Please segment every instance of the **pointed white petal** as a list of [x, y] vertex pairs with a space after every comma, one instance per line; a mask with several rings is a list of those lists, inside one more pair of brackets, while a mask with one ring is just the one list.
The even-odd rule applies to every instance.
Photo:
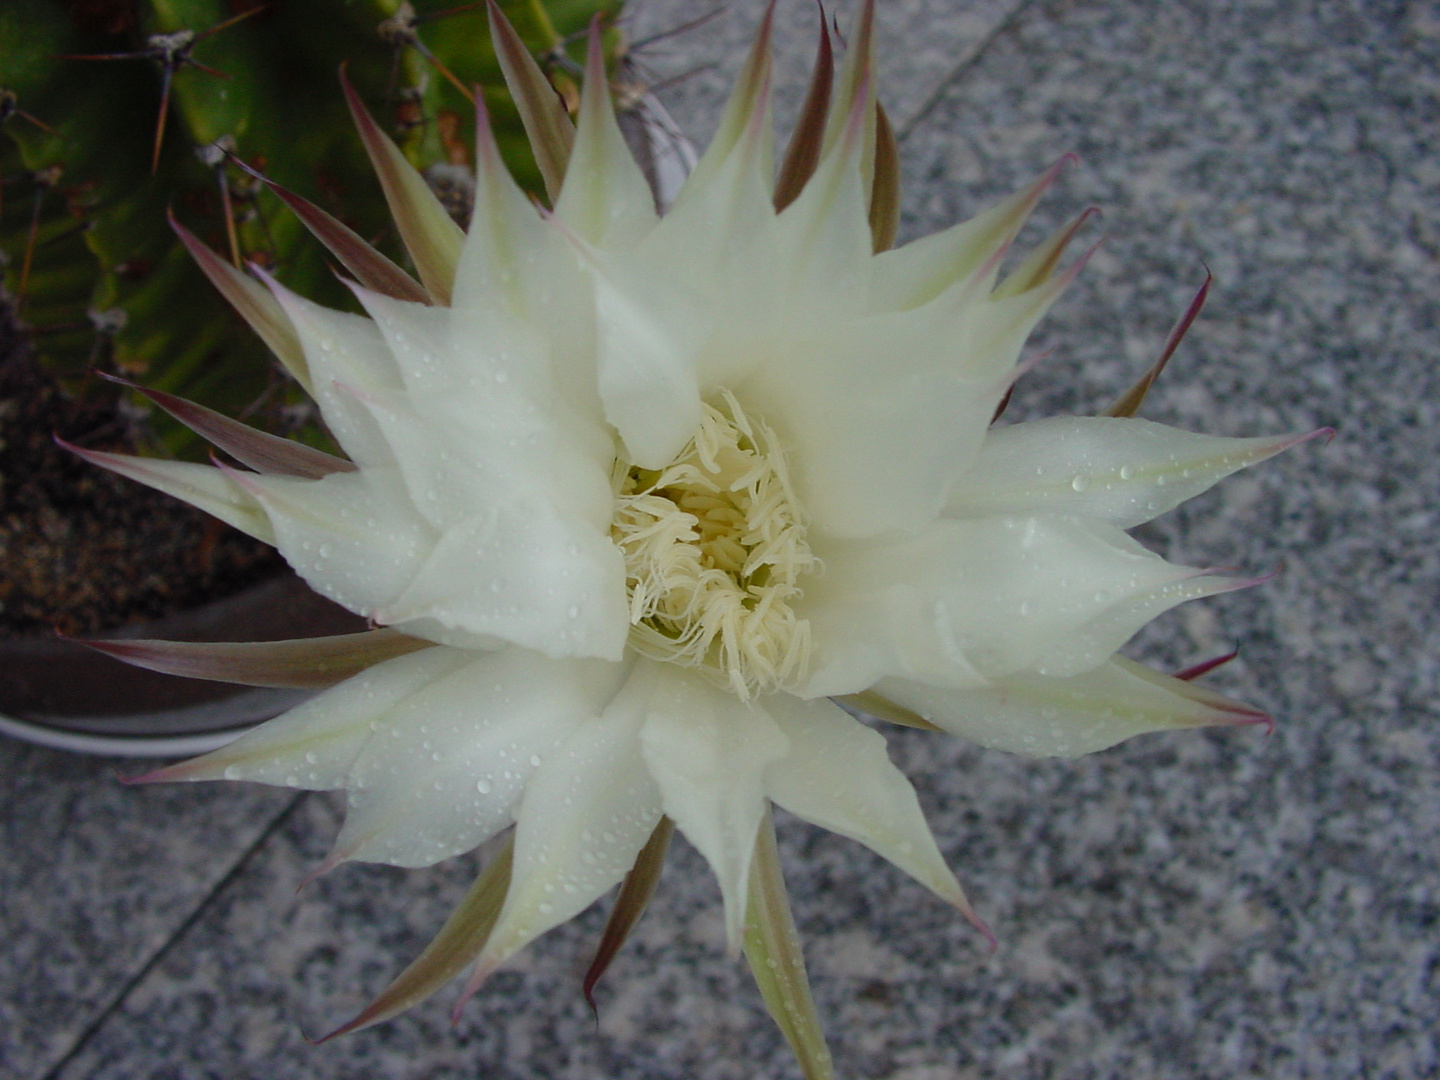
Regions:
[[168, 494], [202, 510], [243, 532], [266, 543], [276, 544], [275, 533], [263, 506], [235, 478], [235, 474], [210, 466], [85, 449], [62, 443], [68, 449], [86, 461]]
[[826, 567], [795, 610], [810, 622], [816, 652], [814, 674], [798, 692], [806, 697], [862, 691], [883, 675], [903, 675], [964, 688], [1023, 669], [1068, 676], [1099, 664], [1149, 619], [1181, 601], [1230, 587], [1230, 582], [1169, 564], [1114, 527], [1083, 519], [1037, 516], [937, 522], [918, 535], [865, 542], [833, 543], [814, 549]]
[[145, 779], [180, 780], [242, 780], [315, 790], [331, 790], [345, 786], [355, 759], [398, 703], [473, 661], [473, 653], [441, 646], [427, 649], [379, 663], [252, 730], [219, 750], [165, 769]]
[[792, 915], [768, 807], [758, 833], [748, 887], [747, 919], [744, 946], [747, 961], [767, 1009], [790, 1044], [805, 1080], [834, 1080], [833, 1065], [810, 990], [800, 938]]
[[868, 186], [860, 174], [860, 148], [852, 138], [827, 154], [799, 196], [774, 220], [778, 252], [791, 279], [782, 298], [797, 324], [815, 326], [814, 317], [830, 312], [849, 320], [865, 310], [870, 281], [873, 243], [868, 220]]
[[1064, 678], [1017, 674], [997, 681], [991, 687], [959, 690], [942, 688], [906, 679], [885, 679], [874, 688], [883, 697], [914, 712], [943, 729], [987, 747], [1038, 757], [1074, 757], [1101, 750], [1140, 733], [1208, 725], [1253, 725], [1266, 723], [1266, 715], [1192, 683], [1159, 674], [1124, 658], [1116, 657], [1090, 671]]
[[512, 386], [535, 401], [550, 401], [558, 391], [576, 412], [598, 426], [600, 411], [596, 389], [590, 287], [578, 266], [573, 252], [514, 182], [500, 157], [485, 124], [478, 135], [476, 204], [456, 277], [455, 295], [463, 301], [451, 309], [452, 347], [486, 388]]
[[[453, 354], [450, 348], [451, 313], [448, 308], [408, 302], [384, 295], [357, 285], [351, 285], [352, 291], [363, 306], [381, 335], [390, 365], [399, 373], [406, 393], [425, 400], [466, 385], [470, 356]], [[379, 388], [372, 382], [359, 388], [365, 391]]]
[[[713, 394], [718, 387], [731, 388], [765, 359], [766, 346], [755, 347], [755, 337], [774, 337], [777, 322], [788, 325], [798, 313], [778, 295], [785, 265], [779, 251], [770, 187], [773, 166], [767, 113], [767, 123], [754, 122], [729, 154], [689, 180], [675, 206], [634, 251], [596, 261], [622, 299], [619, 310], [633, 312], [640, 324], [661, 328], [655, 339], [659, 349], [675, 349], [686, 364], [683, 381], [676, 380], [685, 390], [698, 375], [701, 394]], [[624, 363], [626, 342], [618, 335], [610, 347], [618, 362]], [[655, 359], [664, 365], [663, 351]]]
[[403, 591], [393, 595], [376, 617], [392, 625], [422, 619], [448, 631], [496, 637], [555, 657], [588, 656], [619, 660], [628, 630], [622, 557], [607, 535], [611, 498], [608, 477], [593, 459], [574, 451], [561, 432], [537, 419], [496, 417], [491, 424], [484, 408], [467, 410], [468, 398], [433, 403], [420, 417], [402, 394], [368, 401], [399, 460], [409, 499], [440, 536]]
[[736, 392], [748, 406], [775, 428], [785, 446], [798, 495], [817, 533], [839, 537], [863, 537], [894, 529], [916, 529], [931, 521], [941, 511], [956, 461], [969, 461], [979, 449], [992, 414], [1007, 384], [1014, 353], [994, 354], [988, 371], [973, 375], [962, 370], [963, 346], [937, 356], [937, 347], [956, 339], [938, 336], [934, 325], [903, 317], [882, 316], [845, 320], [836, 329], [793, 344], [780, 359], [763, 366]]
[[680, 302], [664, 303], [671, 290], [652, 274], [641, 274], [638, 281], [627, 281], [597, 254], [586, 263], [594, 280], [598, 385], [605, 416], [624, 442], [629, 460], [645, 469], [661, 469], [671, 462], [698, 429], [702, 411], [693, 343], [695, 327], [674, 316], [684, 310]]
[[919, 529], [939, 514], [955, 481], [977, 454], [996, 406], [1013, 376], [1014, 366], [1028, 332], [1073, 278], [1073, 270], [1022, 295], [998, 301], [984, 299], [963, 281], [915, 311], [857, 317], [854, 310], [819, 324], [758, 367], [749, 382], [736, 388], [780, 433], [793, 455], [796, 484], [816, 531], [833, 536], [858, 539], [890, 529]]
[[525, 649], [511, 648], [473, 658], [470, 662], [391, 708], [377, 733], [356, 759], [348, 779], [350, 810], [334, 849], [342, 858], [414, 867], [428, 865], [472, 849], [509, 825], [527, 782], [537, 769], [585, 719], [594, 717], [617, 689], [625, 671], [621, 665], [594, 661], [553, 661]]
[[741, 75], [737, 81], [717, 133], [685, 183], [673, 205], [642, 245], [647, 256], [682, 272], [741, 247], [759, 226], [775, 217], [771, 197], [774, 143], [771, 100], [770, 18], [768, 14]]
[[[411, 304], [356, 290], [384, 334], [408, 388], [379, 388], [356, 394], [397, 464], [403, 483], [385, 487], [400, 515], [411, 517], [410, 530], [434, 541], [391, 557], [382, 567], [396, 573], [365, 599], [365, 612], [392, 624], [424, 619], [449, 630], [496, 637], [555, 656], [591, 655], [619, 659], [627, 629], [621, 556], [608, 539], [611, 499], [609, 472], [614, 443], [595, 429], [588, 431], [530, 403], [522, 384], [494, 380], [481, 353], [452, 347], [448, 310]], [[320, 564], [306, 574], [335, 576], [336, 568]], [[377, 517], [373, 498], [364, 506], [367, 518]], [[349, 607], [359, 600], [349, 589]]]
[[[534, 333], [534, 323], [546, 326], [556, 321], [550, 310], [531, 311], [523, 321], [491, 308], [492, 320], [479, 319], [469, 302], [447, 309], [409, 303], [356, 287], [354, 291], [379, 328], [405, 384], [403, 392], [379, 390], [359, 394], [368, 402], [387, 402], [393, 413], [419, 412], [436, 439], [448, 440], [455, 462], [446, 471], [452, 473], [468, 459], [500, 469], [518, 484], [533, 487], [546, 473], [547, 482], [565, 484], [566, 491], [551, 491], [554, 499], [593, 513], [597, 525], [609, 525], [609, 471], [614, 451], [613, 438], [595, 418], [583, 418], [555, 399], [556, 382], [550, 361], [559, 344]], [[571, 270], [570, 285], [588, 291], [589, 283]], [[591, 359], [587, 374], [592, 384], [596, 373]], [[529, 300], [543, 305], [547, 297], [537, 295]], [[581, 310], [589, 316], [588, 297]]]
[[360, 615], [373, 616], [409, 585], [434, 546], [436, 534], [414, 510], [396, 470], [376, 467], [354, 472], [332, 474], [316, 481], [284, 477], [232, 474], [263, 507], [275, 529], [275, 544], [293, 568], [317, 591]]
[[1101, 518], [1126, 528], [1142, 523], [1203, 492], [1221, 478], [1289, 448], [1309, 437], [1221, 438], [1191, 433], [1140, 419], [1057, 417], [991, 430], [970, 468], [953, 488], [946, 512], [963, 517], [1042, 512]]
[[587, 423], [551, 399], [549, 378], [522, 371], [512, 380], [509, 373], [540, 361], [502, 349], [503, 342], [466, 340], [451, 310], [401, 302], [357, 287], [356, 292], [383, 333], [406, 382], [405, 390], [379, 390], [362, 395], [404, 470], [417, 508], [439, 526], [471, 516], [477, 508], [522, 493], [588, 519], [596, 529], [608, 529], [611, 511], [610, 470], [614, 454], [613, 437], [598, 424]]
[[562, 515], [562, 509], [542, 504], [510, 503], [490, 508], [446, 530], [408, 588], [376, 615], [382, 622], [402, 624], [414, 619], [432, 619], [447, 628], [497, 637], [556, 658], [576, 656], [620, 660], [629, 629], [623, 558], [608, 537]]
[[312, 384], [301, 345], [287, 317], [269, 291], [211, 249], [176, 221], [172, 210], [167, 213], [170, 225], [201, 270], [232, 307], [261, 338], [284, 367], [308, 393], [312, 391]]
[[612, 510], [609, 472], [614, 456], [613, 439], [606, 439], [605, 455], [569, 436], [579, 434], [544, 414], [512, 401], [516, 407], [507, 411], [503, 394], [499, 403], [480, 395], [458, 393], [423, 402], [399, 391], [366, 395], [363, 400], [391, 448], [416, 510], [438, 528], [445, 528], [492, 507], [513, 504], [552, 516], [559, 514], [596, 533], [608, 530]]
[[918, 880], [946, 902], [968, 911], [963, 891], [945, 862], [922, 814], [914, 789], [900, 771], [890, 762], [883, 737], [826, 700], [803, 701], [783, 693], [766, 698], [766, 709], [790, 743], [789, 754], [767, 767], [765, 783], [768, 796], [781, 807], [806, 820], [866, 845]]
[[1013, 297], [1045, 284], [1054, 276], [1068, 247], [1088, 220], [1099, 213], [1097, 208], [1089, 207], [1031, 249], [1018, 264], [1008, 270], [1004, 279], [990, 294], [996, 299]]
[[536, 275], [536, 255], [543, 244], [546, 230], [538, 212], [500, 160], [487, 126], [479, 137], [484, 140], [477, 153], [476, 196], [469, 232], [457, 267], [455, 293], [464, 299], [464, 306], [500, 304], [510, 312], [523, 308], [526, 287]]
[[789, 742], [762, 709], [673, 666], [642, 660], [635, 670], [636, 694], [644, 694], [646, 719], [641, 738], [645, 760], [663, 795], [665, 812], [708, 861], [719, 882], [725, 907], [727, 938], [732, 952], [739, 949], [743, 934], [748, 876], [758, 828], [765, 809], [764, 776], [766, 768], [786, 754]]
[[978, 215], [941, 232], [931, 234], [876, 256], [869, 303], [871, 311], [905, 311], [926, 303], [957, 282], [981, 273], [992, 281], [998, 258], [1022, 227], [1033, 208], [1068, 160], [1064, 157], [1028, 187]]
[[632, 157], [616, 120], [598, 34], [592, 34], [576, 132], [561, 193], [555, 208], [555, 216], [587, 242], [598, 247], [629, 247], [646, 234], [657, 221], [653, 195], [641, 170]]
[[662, 814], [660, 794], [641, 756], [639, 733], [645, 717], [643, 704], [626, 687], [600, 716], [584, 721], [557, 750], [544, 759], [528, 784], [518, 812], [512, 883], [499, 919], [480, 958], [472, 987], [487, 973], [540, 934], [574, 916], [622, 878], [644, 846]]
[[[849, 32], [844, 39], [847, 45], [836, 83], [834, 96], [825, 131], [822, 154], [831, 153], [849, 141], [869, 140], [869, 144], [853, 152], [857, 161], [864, 155], [867, 159], [873, 155], [873, 111], [875, 76], [874, 0], [863, 0], [854, 14]], [[867, 187], [871, 179], [871, 169], [866, 167], [863, 171]]]
[[362, 466], [393, 463], [393, 457], [357, 394], [402, 387], [401, 379], [382, 335], [371, 319], [322, 307], [305, 299], [267, 278], [267, 284], [289, 319], [304, 350], [314, 396], [328, 428], [352, 460]]
[[[528, 47], [495, 0], [488, 0], [490, 34], [498, 64], [525, 131], [526, 138], [542, 177], [547, 194], [553, 204], [560, 192], [575, 133], [567, 108]], [[477, 106], [480, 122], [477, 134], [478, 156], [484, 155], [489, 148], [489, 124], [482, 97], [477, 95]]]
[[450, 304], [456, 266], [465, 236], [421, 174], [374, 121], [343, 73], [342, 82], [352, 115], [384, 192], [393, 219], [427, 292], [436, 304]]
[[749, 52], [745, 65], [736, 80], [714, 136], [691, 174], [691, 181], [698, 177], [702, 185], [707, 182], [708, 175], [730, 159], [737, 146], [752, 138], [758, 126], [769, 132], [770, 91], [773, 68], [772, 34], [773, 7], [768, 9]]

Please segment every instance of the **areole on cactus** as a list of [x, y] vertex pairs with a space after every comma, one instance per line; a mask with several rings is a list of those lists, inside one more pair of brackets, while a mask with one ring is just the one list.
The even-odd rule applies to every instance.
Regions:
[[492, 2], [493, 34], [549, 193], [548, 209], [527, 198], [504, 166], [483, 103], [479, 111], [475, 213], [464, 237], [401, 154], [350, 96], [363, 142], [383, 182], [417, 276], [288, 196], [349, 272], [365, 316], [328, 311], [264, 274], [261, 286], [185, 235], [201, 266], [316, 401], [345, 458], [289, 443], [168, 395], [151, 396], [231, 458], [211, 466], [77, 451], [96, 463], [173, 494], [274, 545], [316, 589], [375, 622], [376, 630], [343, 638], [233, 646], [97, 641], [106, 652], [157, 669], [253, 684], [321, 688], [317, 697], [216, 752], [142, 780], [240, 779], [349, 793], [349, 817], [320, 873], [350, 859], [425, 866], [515, 830], [431, 946], [342, 1033], [391, 1017], [471, 967], [462, 1002], [506, 959], [619, 884], [620, 892], [585, 988], [587, 994], [651, 894], [673, 826], [705, 856], [719, 882], [731, 952], [745, 951], [767, 1004], [811, 1078], [833, 1074], [783, 889], [770, 805], [870, 846], [975, 923], [977, 919], [878, 732], [840, 706], [1031, 756], [1079, 756], [1149, 731], [1269, 723], [1260, 711], [1117, 655], [1136, 629], [1175, 604], [1254, 583], [1166, 562], [1124, 532], [1308, 436], [1213, 439], [1134, 418], [1149, 375], [1107, 414], [996, 426], [1027, 334], [1085, 263], [1060, 264], [1085, 215], [1000, 271], [1018, 232], [1061, 168], [968, 222], [894, 249], [898, 160], [874, 86], [873, 2], [862, 2], [838, 74], [824, 29], [811, 98], [778, 171], [771, 158], [769, 17], [762, 26], [714, 140], [663, 217], [616, 124], [598, 32], [593, 28], [576, 124]]

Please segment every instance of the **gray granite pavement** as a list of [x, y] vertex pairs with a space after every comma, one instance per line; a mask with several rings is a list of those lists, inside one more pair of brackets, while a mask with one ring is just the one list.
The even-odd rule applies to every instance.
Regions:
[[[1033, 343], [1055, 351], [1018, 389], [1014, 415], [1097, 411], [1149, 361], [1208, 266], [1217, 277], [1211, 303], [1145, 408], [1150, 418], [1226, 435], [1335, 426], [1340, 434], [1235, 478], [1141, 533], [1180, 561], [1282, 572], [1266, 586], [1175, 611], [1134, 643], [1134, 654], [1180, 667], [1239, 644], [1242, 656], [1213, 683], [1276, 713], [1278, 730], [1152, 736], [1077, 762], [1031, 762], [908, 731], [893, 738], [893, 755], [915, 780], [942, 847], [1003, 944], [994, 956], [921, 889], [854, 844], [785, 819], [780, 834], [797, 916], [841, 1077], [892, 1080], [1147, 1078], [1419, 1078], [1440, 1073], [1440, 895], [1440, 553], [1440, 11], [1432, 3], [1088, 0], [897, 0], [881, 4], [882, 92], [905, 136], [905, 236], [932, 231], [1011, 191], [1067, 150], [1080, 154], [1041, 210], [1034, 235], [1094, 203], [1109, 241]], [[692, 1080], [799, 1076], [741, 968], [723, 958], [718, 894], [698, 855], [677, 843], [655, 902], [601, 989], [598, 1027], [577, 992], [601, 909], [549, 935], [497, 976], [451, 1030], [448, 993], [387, 1025], [316, 1048], [303, 1040], [352, 1013], [423, 945], [475, 872], [474, 856], [420, 872], [350, 865], [294, 895], [340, 820], [331, 799], [241, 786], [119, 787], [115, 764], [0, 742], [0, 1074], [27, 1080], [110, 1078]], [[655, 78], [695, 71], [665, 91], [675, 117], [703, 141], [760, 6], [736, 1], [726, 18], [641, 52]], [[781, 10], [782, 100], [792, 110], [812, 46], [813, 8], [786, 0]], [[671, 0], [643, 7], [638, 34], [684, 20], [696, 6]]]

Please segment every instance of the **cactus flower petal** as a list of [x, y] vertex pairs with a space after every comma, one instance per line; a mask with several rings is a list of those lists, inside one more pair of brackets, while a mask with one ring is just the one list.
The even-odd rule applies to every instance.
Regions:
[[963, 474], [950, 495], [947, 513], [961, 518], [1020, 513], [1074, 514], [1109, 521], [1123, 529], [1139, 525], [1202, 493], [1225, 476], [1324, 433], [1327, 429], [1305, 435], [1262, 438], [1221, 438], [1196, 434], [1140, 419], [1054, 417], [999, 429], [989, 434], [974, 465]]
[[889, 759], [882, 735], [845, 715], [832, 703], [784, 696], [768, 704], [770, 714], [789, 742], [787, 754], [767, 767], [765, 784], [767, 793], [776, 804], [799, 817], [869, 846], [973, 920], [974, 915], [959, 883], [946, 864], [926, 823], [913, 787]]
[[265, 473], [317, 479], [333, 472], [354, 471], [356, 467], [353, 463], [297, 442], [263, 432], [193, 402], [162, 392], [136, 385], [127, 380], [101, 373], [108, 380], [134, 389], [211, 443], [251, 469]]
[[512, 883], [503, 909], [466, 990], [467, 996], [497, 966], [542, 933], [572, 917], [621, 880], [649, 838], [662, 814], [662, 795], [642, 756], [641, 733], [647, 718], [643, 685], [636, 686], [633, 677], [599, 714], [583, 719], [557, 749], [539, 762], [519, 806]]
[[488, 0], [489, 22], [497, 60], [520, 115], [552, 203], [559, 197], [575, 135], [574, 126], [561, 101], [536, 61], [502, 12], [496, 0]]
[[1262, 725], [1269, 723], [1267, 714], [1186, 681], [1161, 674], [1117, 655], [1101, 665], [1075, 676], [1056, 678], [1026, 673], [995, 680], [983, 688], [951, 689], [909, 679], [887, 678], [874, 685], [878, 695], [914, 712], [944, 730], [991, 748], [1040, 757], [1075, 757], [1095, 752], [1140, 734], [1188, 727]]
[[168, 461], [123, 454], [83, 449], [56, 437], [56, 443], [88, 462], [173, 496], [201, 509], [244, 533], [268, 543], [275, 543], [274, 530], [259, 500], [234, 477], [212, 467], [188, 462]]
[[667, 665], [642, 661], [636, 676], [637, 695], [643, 695], [645, 720], [641, 735], [644, 760], [662, 792], [664, 811], [706, 858], [717, 875], [725, 907], [727, 940], [732, 953], [738, 952], [743, 935], [747, 881], [757, 831], [765, 811], [765, 770], [788, 753], [789, 741], [772, 718], [760, 708]]
[[140, 639], [89, 639], [81, 643], [131, 664], [167, 674], [254, 686], [302, 689], [323, 689], [343, 681], [384, 660], [432, 646], [432, 642], [403, 634], [390, 627], [353, 634], [275, 641], [226, 643], [206, 642], [182, 642]]
[[360, 674], [333, 687], [231, 743], [204, 756], [141, 776], [140, 781], [238, 779], [317, 790], [345, 788], [359, 753], [389, 721], [390, 712], [414, 694], [469, 664], [475, 658], [464, 650], [437, 647], [377, 663]]
[[816, 655], [804, 693], [842, 695], [860, 692], [886, 676], [915, 677], [957, 687], [974, 687], [1022, 670], [1061, 676], [1099, 665], [1147, 621], [1183, 600], [1227, 588], [1229, 580], [1166, 562], [1112, 525], [1082, 517], [998, 515], [976, 520], [938, 520], [917, 534], [827, 546], [825, 576], [808, 591], [800, 609], [811, 625]]
[[429, 297], [436, 305], [449, 306], [455, 271], [464, 235], [420, 174], [370, 116], [342, 69], [341, 81], [351, 113], [376, 173], [380, 180], [394, 220]]

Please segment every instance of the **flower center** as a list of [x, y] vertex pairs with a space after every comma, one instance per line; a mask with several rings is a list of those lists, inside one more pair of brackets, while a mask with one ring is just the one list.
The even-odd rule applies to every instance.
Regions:
[[643, 655], [695, 668], [745, 699], [758, 692], [786, 688], [803, 678], [810, 654], [810, 626], [791, 611], [790, 602], [802, 594], [798, 582], [818, 565], [805, 539], [807, 521], [791, 490], [782, 452], [773, 432], [757, 419], [746, 415], [730, 392], [721, 390], [718, 407], [707, 404], [698, 432], [672, 463], [660, 471], [646, 470], [617, 459], [614, 476], [617, 504], [610, 535], [625, 556], [632, 646]]

